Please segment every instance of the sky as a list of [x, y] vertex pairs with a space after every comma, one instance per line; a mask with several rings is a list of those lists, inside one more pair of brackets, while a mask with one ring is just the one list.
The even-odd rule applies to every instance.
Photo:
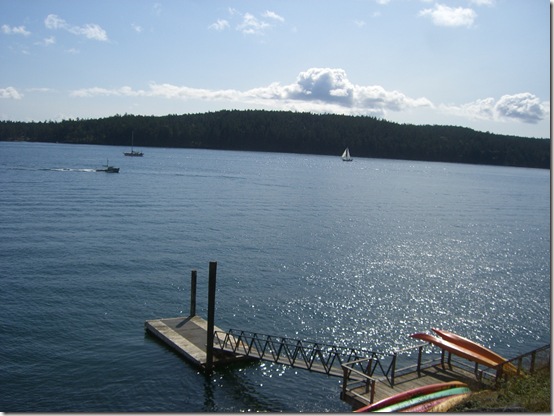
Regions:
[[229, 109], [257, 109], [369, 116], [405, 124], [455, 125], [498, 134], [550, 138], [550, 3], [546, 0], [99, 0], [0, 0], [0, 120], [29, 121], [53, 121], [109, 117], [117, 114], [156, 115], [201, 113]]

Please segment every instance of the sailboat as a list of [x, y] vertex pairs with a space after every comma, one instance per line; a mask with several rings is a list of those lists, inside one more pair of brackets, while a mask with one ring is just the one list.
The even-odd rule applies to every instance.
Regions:
[[132, 134], [132, 147], [130, 152], [124, 152], [124, 155], [127, 156], [132, 156], [141, 157], [143, 156], [143, 152], [138, 151], [134, 151], [133, 144], [134, 146], [134, 131]]
[[353, 161], [353, 159], [350, 155], [349, 148], [347, 147], [344, 151], [341, 157], [342, 159], [342, 161], [349, 162]]

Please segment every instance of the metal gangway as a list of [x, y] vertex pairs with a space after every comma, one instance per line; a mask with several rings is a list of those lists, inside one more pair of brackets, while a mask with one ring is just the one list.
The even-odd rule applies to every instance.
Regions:
[[343, 365], [347, 363], [353, 363], [361, 373], [371, 377], [376, 372], [385, 378], [389, 378], [394, 370], [394, 356], [390, 354], [367, 350], [366, 349], [332, 345], [311, 341], [301, 340], [240, 330], [231, 329], [227, 332], [216, 330], [214, 338], [214, 347], [227, 352], [252, 358], [281, 364], [338, 377], [344, 377]]

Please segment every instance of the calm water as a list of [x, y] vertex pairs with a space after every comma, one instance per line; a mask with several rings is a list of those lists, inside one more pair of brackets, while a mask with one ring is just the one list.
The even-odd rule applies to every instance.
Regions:
[[[217, 326], [385, 351], [410, 345], [409, 333], [441, 327], [470, 337], [510, 357], [550, 342], [550, 171], [542, 170], [355, 158], [354, 163], [344, 163], [337, 157], [198, 150], [144, 149], [144, 158], [123, 157], [124, 148], [111, 147], [0, 142], [0, 267], [2, 315], [0, 321], [0, 411], [178, 412], [229, 411], [343, 412], [352, 410], [339, 399], [340, 379], [265, 363], [221, 370], [208, 379], [144, 331], [144, 320], [188, 314], [190, 270], [198, 269], [198, 313], [206, 317], [208, 261], [218, 261]], [[118, 175], [95, 172], [106, 160], [122, 169]]]

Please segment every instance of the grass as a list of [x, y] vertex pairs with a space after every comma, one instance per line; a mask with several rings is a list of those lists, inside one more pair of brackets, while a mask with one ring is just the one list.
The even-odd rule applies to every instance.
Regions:
[[473, 394], [464, 402], [451, 409], [450, 412], [495, 412], [502, 411], [525, 412], [551, 412], [551, 371], [550, 366], [545, 366], [527, 377], [513, 378], [504, 383], [496, 390], [484, 390]]

